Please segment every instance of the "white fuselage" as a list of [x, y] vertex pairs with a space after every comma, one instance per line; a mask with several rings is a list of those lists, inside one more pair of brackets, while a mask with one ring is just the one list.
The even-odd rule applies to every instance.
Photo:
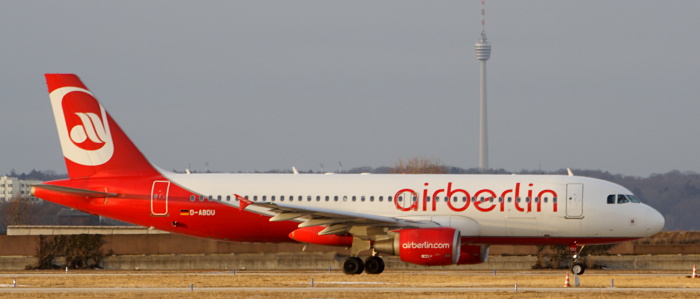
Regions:
[[[654, 209], [642, 203], [610, 204], [605, 201], [611, 195], [632, 195], [630, 191], [621, 186], [605, 181], [585, 177], [550, 175], [430, 175], [327, 174], [323, 175], [309, 174], [294, 175], [288, 174], [182, 174], [164, 173], [167, 178], [194, 193], [208, 195], [224, 204], [238, 207], [239, 203], [234, 194], [247, 198], [253, 202], [265, 202], [292, 207], [318, 209], [407, 219], [432, 221], [441, 225], [459, 229], [463, 237], [516, 238], [560, 238], [564, 237], [599, 238], [638, 238], [645, 237], [660, 231], [664, 223], [663, 217]], [[265, 209], [255, 211], [265, 215]]]

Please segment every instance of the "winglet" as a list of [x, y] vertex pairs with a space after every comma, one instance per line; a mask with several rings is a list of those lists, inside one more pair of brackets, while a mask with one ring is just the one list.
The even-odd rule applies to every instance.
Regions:
[[573, 171], [569, 168], [567, 168], [567, 172], [568, 176], [574, 176]]
[[234, 194], [235, 198], [239, 200], [240, 204], [239, 205], [239, 210], [243, 211], [248, 206], [252, 204], [253, 202], [246, 198], [238, 195], [236, 194]]

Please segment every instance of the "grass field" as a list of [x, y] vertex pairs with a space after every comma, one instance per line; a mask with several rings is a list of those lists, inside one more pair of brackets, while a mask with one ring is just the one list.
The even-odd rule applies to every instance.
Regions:
[[[339, 272], [249, 272], [245, 271], [229, 272], [196, 272], [110, 271], [104, 270], [74, 271], [28, 271], [0, 273], [0, 297], [5, 298], [231, 298], [374, 298], [506, 298], [612, 298], [692, 298], [700, 295], [700, 278], [690, 279], [690, 273], [637, 271], [622, 271], [588, 270], [586, 274], [579, 277], [581, 286], [577, 288], [564, 288], [566, 271], [503, 271], [495, 274], [489, 271], [388, 271], [380, 275], [345, 275]], [[32, 289], [21, 293], [12, 287], [13, 279], [17, 281], [18, 289]], [[629, 288], [655, 288], [645, 291], [625, 290]], [[483, 291], [478, 288], [500, 288], [494, 291]], [[547, 293], [536, 289], [550, 289]], [[520, 291], [515, 293], [515, 283]], [[75, 288], [89, 288], [83, 291]], [[615, 288], [610, 288], [613, 281]], [[572, 286], [575, 280], [571, 277]]]

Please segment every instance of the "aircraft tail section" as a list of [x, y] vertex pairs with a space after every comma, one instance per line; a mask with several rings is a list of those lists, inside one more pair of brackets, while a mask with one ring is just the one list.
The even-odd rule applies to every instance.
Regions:
[[45, 74], [46, 80], [60, 141], [68, 172], [70, 178], [134, 176], [154, 175], [159, 173], [148, 161], [76, 75], [70, 74]]

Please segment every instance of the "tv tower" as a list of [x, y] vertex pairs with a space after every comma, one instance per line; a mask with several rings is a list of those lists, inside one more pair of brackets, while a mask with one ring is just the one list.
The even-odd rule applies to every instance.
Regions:
[[475, 45], [477, 58], [480, 62], [480, 137], [479, 160], [479, 169], [484, 170], [488, 169], [488, 148], [487, 125], [486, 78], [486, 61], [490, 59], [491, 50], [491, 46], [487, 39], [485, 32], [485, 0], [482, 0], [482, 6], [481, 13], [482, 17], [481, 26], [481, 38]]

